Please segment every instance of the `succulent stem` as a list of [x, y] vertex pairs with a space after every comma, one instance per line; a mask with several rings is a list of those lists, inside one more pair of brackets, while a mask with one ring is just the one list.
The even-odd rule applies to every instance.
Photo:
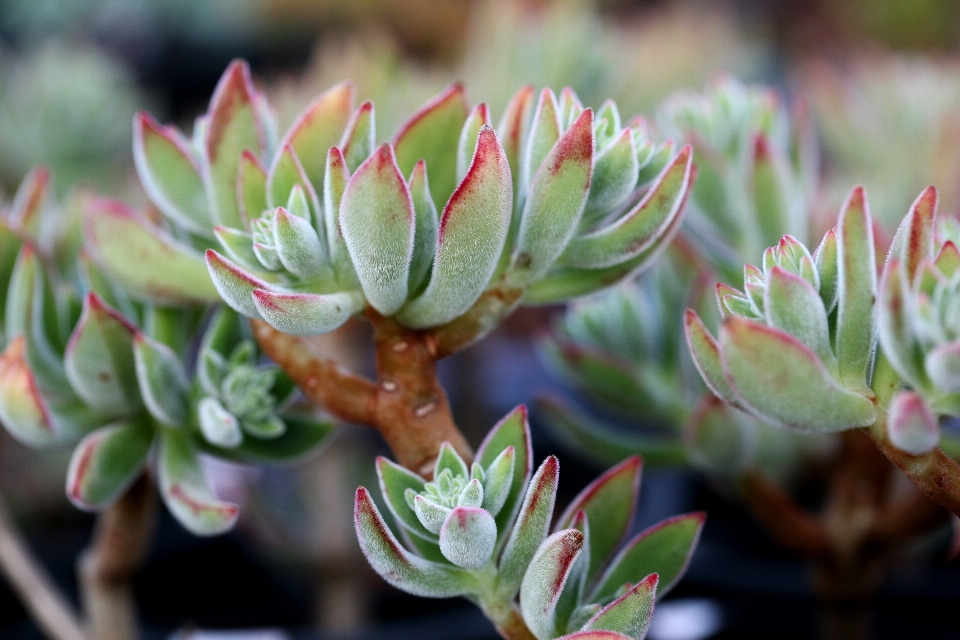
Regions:
[[410, 330], [371, 310], [366, 314], [373, 325], [378, 379], [376, 383], [346, 370], [337, 363], [314, 352], [304, 338], [279, 332], [262, 321], [252, 320], [256, 337], [263, 351], [288, 374], [312, 401], [342, 420], [373, 426], [381, 433], [400, 464], [429, 479], [432, 475], [433, 466], [441, 444], [447, 440], [468, 464], [472, 459], [472, 451], [454, 422], [446, 395], [437, 377], [436, 364], [438, 358], [435, 338], [427, 332]]
[[88, 636], [100, 640], [130, 640], [139, 637], [135, 603], [131, 585], [133, 576], [141, 566], [148, 550], [156, 522], [157, 508], [154, 488], [145, 473], [112, 505], [98, 517], [91, 546], [82, 554], [78, 562], [81, 596], [88, 619]]
[[62, 594], [41, 564], [36, 559], [23, 538], [16, 529], [5, 505], [0, 500], [0, 569], [11, 587], [16, 593], [34, 621], [45, 635], [56, 640], [84, 640], [85, 636], [78, 613]]
[[890, 461], [903, 471], [906, 476], [931, 500], [949, 509], [955, 514], [960, 515], [960, 465], [938, 448], [928, 453], [916, 456], [903, 451], [892, 444], [886, 426], [886, 414], [875, 401], [878, 417], [875, 423], [865, 430], [879, 449]]

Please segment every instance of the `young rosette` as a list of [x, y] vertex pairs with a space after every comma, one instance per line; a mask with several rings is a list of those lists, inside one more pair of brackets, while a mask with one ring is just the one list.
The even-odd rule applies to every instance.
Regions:
[[[525, 626], [538, 638], [557, 638], [571, 631], [595, 629], [622, 632], [633, 638], [643, 637], [652, 611], [659, 571], [664, 589], [672, 585], [684, 570], [703, 521], [702, 513], [682, 516], [640, 534], [624, 547], [612, 562], [607, 562], [629, 527], [639, 482], [640, 463], [636, 457], [613, 469], [587, 488], [561, 518], [557, 532], [549, 536], [559, 474], [557, 458], [548, 457], [532, 476], [532, 454], [525, 409], [520, 406], [494, 427], [478, 451], [475, 462], [468, 466], [451, 447], [443, 445], [431, 479], [425, 479], [385, 459], [377, 459], [382, 496], [395, 521], [399, 539], [381, 515], [366, 487], [357, 489], [355, 507], [355, 525], [362, 550], [373, 568], [391, 585], [413, 594], [428, 597], [466, 596], [477, 604], [507, 638]], [[591, 539], [589, 525], [591, 517], [597, 530]]]
[[960, 416], [960, 257], [956, 220], [945, 219], [938, 232], [936, 221], [938, 198], [936, 190], [931, 186], [919, 196], [898, 228], [881, 280], [878, 307], [878, 334], [884, 360], [906, 386], [894, 385], [897, 390], [889, 400], [887, 430], [891, 442], [900, 449], [913, 455], [924, 454], [936, 448], [940, 440], [939, 415]]
[[863, 188], [853, 189], [841, 210], [837, 226], [825, 235], [815, 254], [789, 235], [763, 253], [762, 268], [746, 265], [742, 291], [723, 284], [717, 285], [717, 297], [722, 319], [718, 340], [713, 337], [695, 312], [687, 310], [685, 325], [688, 345], [699, 372], [712, 392], [725, 402], [774, 425], [807, 432], [833, 432], [872, 425], [877, 417], [869, 385], [875, 340], [876, 266], [872, 224]]
[[[492, 328], [523, 299], [532, 304], [559, 301], [604, 287], [649, 263], [676, 231], [692, 176], [689, 147], [674, 156], [671, 145], [653, 143], [639, 118], [624, 125], [612, 101], [595, 113], [583, 107], [573, 92], [544, 90], [537, 101], [530, 86], [517, 92], [495, 130], [487, 105], [468, 106], [463, 88], [456, 84], [425, 104], [385, 143], [377, 144], [374, 106], [368, 101], [355, 108], [352, 85], [338, 84], [311, 103], [277, 142], [264, 97], [254, 89], [244, 62], [229, 67], [190, 138], [143, 115], [135, 121], [135, 161], [142, 184], [163, 218], [160, 225], [115, 203], [101, 203], [87, 219], [87, 236], [97, 261], [137, 297], [167, 303], [205, 302], [218, 295], [242, 315], [263, 320], [282, 332], [301, 335], [325, 333], [365, 310], [394, 318], [404, 327], [437, 331], [441, 351], [455, 350]], [[199, 251], [214, 242], [221, 248], [205, 252], [209, 275], [198, 276]], [[109, 231], [122, 225], [124, 235]]]

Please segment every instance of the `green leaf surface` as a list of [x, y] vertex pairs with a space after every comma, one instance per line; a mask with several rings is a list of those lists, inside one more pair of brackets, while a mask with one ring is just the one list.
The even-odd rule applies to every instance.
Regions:
[[317, 188], [324, 184], [325, 174], [325, 161], [329, 149], [337, 144], [349, 122], [354, 98], [354, 86], [348, 82], [342, 82], [329, 89], [311, 102], [296, 118], [281, 141], [279, 147], [283, 148], [288, 145], [292, 146], [301, 162], [306, 175], [312, 184]]
[[469, 171], [450, 199], [441, 216], [436, 250], [430, 282], [424, 292], [405, 306], [397, 316], [401, 323], [413, 328], [424, 328], [443, 324], [466, 312], [486, 287], [497, 265], [509, 228], [512, 205], [512, 190], [509, 165], [492, 128], [484, 125], [479, 134], [476, 153]]
[[925, 352], [913, 333], [909, 316], [910, 311], [907, 307], [909, 299], [906, 288], [906, 274], [901, 262], [891, 256], [886, 265], [880, 282], [877, 315], [877, 326], [879, 342], [885, 356], [900, 377], [916, 389], [931, 391], [931, 382], [927, 376], [925, 366]]
[[136, 378], [143, 401], [151, 415], [160, 422], [169, 426], [182, 427], [186, 421], [188, 409], [188, 381], [182, 364], [178, 356], [170, 347], [139, 332], [134, 339], [133, 350], [135, 361]]
[[74, 391], [88, 404], [108, 416], [120, 416], [138, 410], [142, 405], [136, 378], [133, 345], [137, 329], [125, 318], [109, 307], [94, 293], [89, 293], [84, 300], [83, 313], [70, 339], [64, 357], [64, 364], [67, 376]]
[[795, 430], [813, 432], [831, 432], [866, 426], [874, 422], [876, 415], [870, 400], [839, 385], [812, 351], [787, 333], [749, 320], [730, 318], [721, 327], [719, 342], [723, 365], [728, 381], [743, 405], [766, 420]]
[[593, 172], [593, 112], [587, 109], [556, 142], [532, 177], [521, 217], [521, 221], [506, 278], [512, 286], [524, 287], [542, 277], [564, 251], [578, 227], [591, 183]]
[[774, 267], [767, 275], [764, 297], [764, 309], [767, 325], [787, 332], [814, 352], [829, 370], [836, 371], [836, 359], [831, 347], [827, 315], [818, 292], [804, 279], [780, 267]]
[[651, 622], [657, 593], [658, 575], [654, 573], [646, 577], [632, 587], [623, 595], [602, 609], [584, 625], [583, 630], [602, 630], [622, 633], [630, 638], [641, 639], [645, 637]]
[[57, 440], [57, 434], [46, 403], [40, 392], [34, 375], [26, 361], [26, 343], [24, 335], [18, 335], [11, 340], [0, 356], [0, 423], [17, 440], [29, 446], [37, 447], [51, 444]]
[[364, 297], [358, 293], [341, 293], [323, 294], [275, 292], [263, 289], [253, 289], [252, 293], [253, 301], [260, 316], [276, 329], [285, 333], [295, 335], [316, 335], [330, 332], [340, 326], [355, 313], [364, 307]]
[[430, 192], [425, 162], [421, 161], [415, 165], [409, 181], [409, 185], [415, 213], [415, 232], [414, 247], [411, 262], [408, 289], [411, 295], [418, 295], [428, 283], [438, 239], [439, 227], [439, 216]]
[[704, 512], [696, 512], [667, 519], [641, 532], [625, 545], [600, 578], [589, 602], [606, 603], [616, 598], [624, 584], [635, 584], [654, 573], [658, 574], [657, 595], [662, 598], [680, 580], [688, 565], [698, 541], [706, 516]]
[[367, 300], [376, 310], [385, 315], [391, 315], [400, 309], [406, 299], [409, 267], [412, 256], [414, 236], [414, 211], [410, 193], [395, 161], [393, 151], [389, 145], [384, 144], [358, 168], [347, 183], [340, 208], [340, 227], [354, 267]]
[[86, 246], [95, 262], [131, 296], [137, 299], [160, 304], [176, 305], [219, 302], [220, 297], [209, 276], [202, 256], [191, 248], [179, 242], [119, 202], [101, 199], [91, 205], [84, 220], [84, 234]]
[[484, 102], [475, 106], [468, 116], [461, 130], [458, 142], [456, 179], [458, 183], [463, 180], [469, 169], [476, 150], [479, 131], [484, 125], [491, 126], [489, 108]]
[[731, 387], [724, 372], [719, 345], [715, 339], [709, 332], [695, 311], [687, 309], [685, 313], [684, 322], [686, 340], [693, 361], [702, 379], [713, 394], [728, 404], [738, 408], [742, 407], [740, 401]]
[[497, 540], [497, 529], [493, 516], [484, 509], [477, 507], [458, 506], [452, 509], [440, 528], [439, 535], [439, 546], [442, 554], [450, 562], [457, 566], [467, 569], [478, 569], [487, 564], [493, 553]]
[[405, 498], [405, 494], [408, 489], [418, 493], [424, 489], [424, 478], [383, 457], [378, 456], [376, 460], [377, 471], [381, 492], [389, 509], [398, 523], [417, 536], [426, 540], [436, 543], [438, 538], [425, 528]]
[[456, 167], [457, 150], [459, 135], [467, 116], [468, 108], [463, 87], [459, 84], [453, 84], [425, 104], [402, 125], [392, 139], [398, 166], [404, 175], [409, 175], [418, 161], [423, 159], [430, 173], [430, 186], [436, 208], [441, 211], [457, 184]]
[[571, 570], [581, 551], [583, 543], [583, 534], [575, 529], [567, 529], [553, 534], [543, 541], [530, 562], [522, 581], [520, 589], [520, 606], [522, 615], [527, 626], [538, 640], [551, 640], [562, 633], [562, 629], [558, 628], [556, 612], [558, 602]]
[[342, 150], [346, 167], [353, 173], [374, 151], [376, 143], [375, 118], [375, 110], [372, 102], [366, 100], [353, 114], [345, 130], [338, 146]]
[[217, 499], [213, 494], [201, 468], [197, 453], [186, 432], [178, 429], [164, 429], [160, 435], [160, 447], [157, 464], [160, 494], [169, 511], [188, 531], [199, 536], [211, 536], [223, 533], [233, 528], [240, 510], [237, 505]]
[[597, 216], [603, 216], [626, 202], [635, 189], [640, 168], [636, 153], [633, 132], [629, 129], [624, 129], [619, 137], [596, 157], [587, 201], [585, 207], [584, 218], [592, 220]]
[[83, 510], [100, 510], [112, 504], [137, 478], [143, 470], [154, 439], [154, 428], [145, 420], [120, 422], [96, 430], [85, 437], [74, 450], [67, 473], [66, 495], [75, 506]]
[[149, 114], [141, 113], [134, 120], [133, 156], [140, 181], [152, 202], [171, 220], [197, 234], [209, 237], [212, 225], [206, 191], [194, 156], [188, 142], [173, 127], [161, 127]]
[[559, 139], [563, 131], [560, 120], [559, 108], [555, 94], [549, 87], [541, 90], [523, 153], [520, 175], [525, 187], [530, 185], [533, 178]]
[[285, 269], [303, 279], [314, 277], [323, 273], [327, 267], [326, 249], [313, 227], [306, 219], [291, 213], [280, 206], [275, 213], [274, 240], [278, 256]]
[[509, 447], [513, 447], [515, 451], [514, 471], [508, 497], [496, 518], [497, 526], [503, 540], [507, 540], [504, 535], [517, 513], [525, 488], [529, 482], [533, 471], [533, 456], [527, 409], [521, 404], [505, 416], [489, 431], [477, 451], [475, 459], [486, 469], [490, 469], [495, 460]]
[[267, 195], [267, 170], [256, 156], [249, 150], [245, 150], [241, 156], [237, 186], [239, 207], [244, 229], [249, 229], [251, 220], [257, 218], [268, 208]]
[[212, 249], [208, 249], [206, 253], [206, 264], [209, 270], [210, 277], [223, 301], [234, 310], [248, 317], [258, 319], [262, 318], [253, 299], [253, 290], [260, 290], [267, 291], [272, 290], [271, 284], [252, 275]]
[[497, 130], [498, 137], [501, 141], [511, 169], [515, 201], [521, 201], [525, 196], [526, 187], [521, 181], [521, 161], [523, 148], [528, 132], [531, 116], [534, 106], [534, 95], [535, 91], [533, 85], [525, 85], [512, 96], [498, 125]]
[[409, 552], [401, 546], [384, 521], [368, 492], [363, 486], [357, 489], [354, 507], [354, 518], [355, 528], [362, 552], [375, 571], [391, 585], [408, 593], [423, 597], [453, 597], [467, 592], [465, 572], [461, 569], [444, 565], [424, 559]]

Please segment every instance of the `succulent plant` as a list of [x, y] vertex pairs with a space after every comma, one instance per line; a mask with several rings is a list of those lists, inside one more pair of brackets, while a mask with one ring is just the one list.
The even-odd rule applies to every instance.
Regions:
[[[67, 242], [56, 234], [79, 233], [79, 226], [47, 205], [47, 174], [41, 171], [27, 179], [0, 223], [3, 287], [6, 311], [2, 329], [7, 342], [0, 358], [0, 421], [15, 438], [31, 446], [77, 443], [68, 469], [67, 496], [79, 509], [102, 510], [114, 502], [142, 474], [154, 448], [157, 452], [157, 473], [162, 496], [172, 513], [193, 533], [213, 535], [231, 527], [237, 518], [237, 506], [217, 500], [204, 479], [197, 453], [203, 451], [242, 460], [284, 460], [308, 451], [329, 433], [332, 425], [291, 407], [293, 384], [274, 367], [257, 369], [252, 342], [242, 342], [242, 327], [233, 311], [217, 311], [203, 337], [202, 364], [223, 362], [223, 368], [201, 367], [203, 382], [189, 379], [189, 334], [204, 330], [196, 311], [142, 305], [124, 296], [90, 261], [81, 256], [79, 271], [64, 272], [45, 249]], [[226, 442], [222, 434], [237, 415], [247, 437]], [[236, 345], [232, 360], [226, 361], [216, 350]], [[223, 402], [228, 409], [211, 412], [210, 403]], [[67, 250], [56, 257], [66, 261]]]
[[931, 186], [918, 198], [898, 229], [881, 281], [878, 304], [878, 336], [886, 361], [908, 388], [900, 388], [889, 400], [889, 436], [893, 444], [907, 453], [921, 455], [933, 450], [940, 444], [939, 416], [960, 416], [960, 385], [958, 379], [960, 356], [960, 253], [957, 248], [956, 221], [950, 218], [943, 220], [939, 232], [936, 223], [938, 194]]
[[608, 471], [579, 494], [550, 530], [560, 467], [555, 457], [549, 456], [531, 477], [533, 459], [525, 409], [521, 406], [503, 419], [489, 433], [470, 467], [450, 446], [443, 447], [430, 481], [382, 457], [377, 460], [380, 488], [405, 547], [383, 519], [368, 490], [362, 487], [356, 493], [355, 522], [360, 544], [370, 564], [389, 584], [415, 595], [430, 597], [465, 596], [478, 605], [507, 638], [515, 627], [524, 623], [536, 638], [546, 640], [590, 630], [616, 631], [632, 638], [644, 638], [656, 596], [667, 592], [683, 574], [705, 518], [701, 512], [669, 519], [635, 536], [615, 554], [631, 523], [639, 485], [641, 462], [635, 456]]

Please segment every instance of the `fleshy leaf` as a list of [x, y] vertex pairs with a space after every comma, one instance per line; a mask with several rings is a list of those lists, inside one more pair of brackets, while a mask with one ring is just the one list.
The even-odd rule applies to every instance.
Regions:
[[243, 435], [236, 417], [229, 413], [216, 398], [206, 397], [197, 405], [197, 418], [201, 431], [208, 442], [214, 445], [227, 448], [235, 448], [243, 441]]
[[651, 622], [657, 593], [658, 575], [654, 573], [646, 577], [632, 587], [623, 595], [602, 609], [584, 625], [583, 630], [602, 630], [618, 632], [635, 639], [641, 639], [645, 637]]
[[319, 445], [336, 429], [332, 421], [322, 420], [313, 415], [284, 413], [283, 420], [288, 427], [283, 435], [270, 439], [264, 439], [253, 437], [244, 439], [242, 443], [234, 449], [229, 449], [210, 447], [218, 455], [246, 462], [287, 463], [299, 460], [316, 451]]
[[313, 184], [318, 186], [324, 183], [324, 165], [328, 150], [339, 141], [349, 121], [353, 102], [354, 89], [352, 83], [344, 82], [336, 85], [317, 97], [295, 120], [279, 145], [281, 149], [289, 144], [293, 147], [302, 164], [306, 175]]
[[899, 261], [891, 257], [886, 264], [880, 284], [877, 314], [877, 328], [879, 340], [885, 355], [899, 375], [914, 388], [926, 390], [930, 385], [925, 368], [925, 352], [912, 333], [909, 314], [904, 270]]
[[618, 265], [640, 255], [658, 242], [675, 217], [680, 216], [692, 178], [692, 149], [688, 146], [682, 149], [661, 173], [646, 195], [635, 207], [608, 226], [573, 239], [561, 255], [560, 260], [563, 264], [574, 267], [596, 269]]
[[133, 346], [134, 336], [138, 330], [130, 322], [115, 311], [106, 306], [96, 294], [90, 292], [84, 300], [83, 313], [69, 341], [64, 358], [65, 371], [72, 387], [86, 403], [107, 415], [114, 416], [128, 414], [142, 406], [136, 379]]
[[14, 337], [0, 356], [0, 423], [19, 441], [30, 446], [40, 446], [50, 444], [58, 438], [46, 403], [40, 392], [35, 378], [26, 361], [26, 342], [23, 335]]
[[960, 340], [940, 345], [929, 351], [925, 360], [925, 369], [930, 378], [939, 389], [949, 392], [955, 392], [960, 391]]
[[238, 202], [242, 219], [244, 223], [244, 229], [249, 229], [249, 221], [258, 217], [268, 207], [267, 198], [267, 171], [258, 158], [249, 150], [245, 150], [241, 156], [237, 186]]
[[329, 332], [340, 326], [355, 313], [363, 308], [364, 301], [362, 296], [357, 293], [314, 294], [310, 293], [285, 293], [256, 288], [252, 290], [253, 301], [260, 316], [272, 326], [282, 332], [295, 335], [315, 335]]
[[460, 456], [448, 442], [442, 442], [434, 467], [434, 478], [437, 478], [443, 470], [450, 470], [454, 477], [459, 476], [469, 476], [469, 471], [467, 465]]
[[73, 504], [82, 510], [98, 510], [106, 507], [119, 497], [136, 479], [143, 469], [154, 438], [154, 429], [146, 421], [118, 423], [100, 428], [86, 436], [77, 446], [72, 455], [67, 473], [66, 494]]
[[776, 265], [768, 274], [764, 296], [764, 309], [767, 325], [785, 331], [811, 349], [830, 370], [834, 370], [837, 363], [830, 344], [830, 336], [827, 315], [818, 292], [804, 279]]
[[204, 164], [201, 169], [206, 183], [210, 207], [216, 224], [238, 228], [243, 227], [237, 200], [237, 179], [241, 155], [244, 150], [252, 150], [259, 158], [265, 154], [267, 142], [265, 129], [254, 103], [258, 96], [253, 87], [248, 66], [243, 62], [234, 60], [224, 73], [211, 99], [209, 112], [210, 116], [203, 134]]
[[866, 390], [866, 379], [874, 345], [875, 327], [875, 306], [877, 287], [877, 275], [872, 222], [863, 188], [854, 188], [843, 207], [838, 224], [838, 308], [834, 350], [837, 357], [841, 383], [851, 390]]
[[491, 559], [497, 540], [497, 529], [493, 516], [484, 509], [477, 507], [458, 506], [449, 513], [439, 533], [439, 547], [445, 558], [457, 566], [469, 569], [480, 569]]
[[148, 114], [140, 112], [134, 120], [133, 156], [140, 181], [151, 200], [166, 216], [195, 233], [205, 236], [210, 235], [212, 225], [206, 193], [196, 160], [188, 143], [175, 129], [161, 126]]
[[576, 529], [567, 529], [553, 534], [543, 541], [530, 562], [522, 581], [520, 589], [520, 605], [523, 618], [531, 632], [540, 640], [550, 640], [557, 637], [563, 630], [557, 628], [556, 607], [571, 570], [582, 549], [584, 535]]
[[449, 200], [441, 217], [437, 245], [431, 278], [425, 291], [401, 310], [398, 319], [410, 328], [422, 328], [443, 324], [464, 313], [477, 300], [489, 281], [498, 262], [509, 228], [512, 206], [512, 185], [507, 160], [492, 128], [486, 125], [480, 130], [475, 157], [469, 171]]
[[721, 327], [719, 343], [725, 372], [731, 387], [744, 405], [768, 421], [801, 431], [816, 432], [839, 431], [872, 424], [877, 417], [870, 400], [839, 385], [812, 351], [787, 333], [749, 320], [730, 318]]
[[410, 193], [395, 161], [393, 151], [389, 145], [384, 144], [358, 168], [347, 184], [340, 207], [340, 226], [352, 261], [366, 298], [375, 309], [386, 316], [396, 312], [406, 300], [408, 275], [414, 240], [414, 212]]
[[606, 148], [596, 157], [587, 201], [585, 207], [585, 218], [590, 219], [592, 214], [604, 214], [625, 203], [635, 189], [640, 167], [635, 150], [633, 131], [625, 128], [618, 139]]
[[484, 102], [475, 106], [462, 127], [458, 143], [457, 162], [457, 182], [459, 183], [466, 175], [475, 153], [479, 131], [484, 125], [491, 126], [489, 108]]
[[516, 453], [515, 447], [511, 445], [502, 451], [487, 468], [483, 482], [483, 501], [481, 506], [495, 516], [499, 514], [510, 495], [515, 471]]
[[415, 295], [420, 293], [427, 283], [437, 244], [439, 228], [439, 219], [436, 207], [430, 194], [425, 162], [421, 161], [415, 165], [409, 181], [409, 185], [415, 213], [415, 239], [408, 286], [410, 294]]
[[520, 182], [521, 174], [520, 166], [522, 148], [527, 134], [529, 122], [534, 105], [534, 85], [526, 85], [515, 93], [507, 105], [505, 111], [497, 128], [498, 139], [500, 139], [510, 166], [512, 175], [515, 200], [520, 200], [525, 192], [525, 186]]
[[558, 140], [531, 179], [507, 278], [512, 285], [522, 287], [542, 277], [569, 243], [579, 224], [590, 187], [593, 170], [593, 112], [587, 109]]
[[912, 283], [922, 263], [933, 256], [935, 236], [934, 224], [937, 212], [938, 194], [934, 187], [928, 187], [917, 198], [900, 224], [892, 242], [889, 255], [901, 261], [908, 277], [908, 283]]
[[424, 539], [436, 542], [436, 536], [430, 533], [420, 522], [412, 506], [407, 503], [405, 493], [408, 489], [418, 494], [424, 487], [424, 479], [410, 471], [384, 457], [377, 457], [376, 464], [381, 492], [391, 512], [396, 520], [408, 530]]
[[361, 486], [356, 493], [354, 508], [354, 519], [357, 536], [364, 555], [376, 572], [391, 585], [406, 592], [423, 597], [451, 597], [464, 594], [467, 590], [462, 570], [426, 560], [410, 553], [402, 547], [387, 526], [367, 490]]
[[777, 146], [771, 145], [766, 136], [761, 133], [754, 137], [752, 172], [750, 176], [753, 204], [763, 245], [772, 245], [785, 231], [792, 232], [792, 226], [790, 218], [790, 195], [793, 191], [788, 183], [789, 177], [788, 161]]
[[741, 406], [724, 373], [719, 346], [714, 338], [708, 331], [699, 317], [693, 310], [687, 309], [685, 313], [685, 330], [686, 340], [694, 363], [703, 380], [713, 394], [727, 403], [738, 408]]
[[51, 175], [49, 169], [41, 166], [33, 169], [23, 178], [6, 213], [6, 218], [15, 226], [27, 230], [32, 237], [37, 237], [40, 231], [41, 215], [51, 189]]
[[413, 504], [414, 510], [419, 521], [427, 531], [434, 535], [439, 535], [442, 528], [447, 517], [451, 511], [451, 508], [436, 504], [420, 495], [415, 495], [413, 499]]
[[639, 457], [633, 456], [604, 473], [581, 491], [573, 500], [559, 519], [556, 528], [561, 529], [571, 527], [576, 514], [581, 511], [586, 514], [590, 528], [590, 565], [588, 571], [588, 580], [592, 579], [612, 555], [628, 532], [634, 513], [639, 490], [642, 463]]
[[375, 146], [375, 110], [372, 102], [366, 100], [354, 113], [344, 132], [339, 145], [343, 152], [346, 166], [349, 171], [354, 171], [373, 153]]
[[529, 482], [533, 469], [533, 457], [527, 410], [526, 406], [520, 405], [499, 421], [489, 432], [477, 451], [476, 460], [487, 470], [504, 450], [512, 446], [516, 452], [512, 480], [508, 496], [496, 518], [498, 530], [503, 534], [516, 514], [523, 496], [523, 491]]
[[187, 405], [188, 383], [182, 364], [174, 351], [164, 344], [139, 333], [135, 337], [133, 348], [135, 359], [136, 380], [144, 403], [152, 416], [157, 420], [169, 426], [182, 427], [187, 417]]
[[223, 301], [234, 310], [250, 318], [262, 319], [252, 296], [254, 290], [271, 290], [270, 284], [250, 274], [212, 249], [208, 249], [206, 253], [206, 263], [213, 282]]
[[938, 422], [922, 398], [914, 392], [906, 391], [895, 395], [890, 403], [887, 428], [891, 443], [899, 449], [915, 456], [925, 455], [936, 448], [940, 439], [940, 431]]
[[297, 215], [293, 215], [281, 206], [277, 209], [274, 228], [275, 244], [280, 261], [287, 270], [302, 278], [309, 278], [322, 273], [326, 264], [326, 253], [325, 248], [313, 227], [307, 220]]
[[512, 596], [519, 588], [525, 572], [536, 551], [547, 534], [553, 513], [559, 472], [559, 464], [555, 456], [548, 456], [531, 480], [515, 523], [508, 538], [498, 565], [497, 592], [506, 597]]
[[523, 185], [529, 185], [533, 177], [560, 137], [562, 132], [559, 116], [559, 108], [555, 95], [551, 89], [545, 88], [541, 91], [523, 154], [520, 174]]
[[706, 516], [702, 511], [670, 518], [644, 530], [627, 543], [614, 559], [599, 580], [593, 594], [587, 600], [591, 602], [607, 602], [615, 598], [624, 584], [634, 584], [642, 577], [655, 573], [659, 575], [657, 594], [661, 598], [676, 584], [685, 572], [698, 541]]
[[397, 163], [404, 175], [408, 175], [420, 159], [424, 160], [430, 173], [430, 188], [437, 209], [442, 209], [456, 185], [456, 164], [458, 136], [466, 119], [468, 108], [462, 85], [454, 84], [426, 103], [405, 122], [393, 137], [392, 142], [396, 155]]
[[196, 453], [185, 431], [173, 429], [164, 429], [161, 434], [161, 442], [158, 460], [158, 472], [161, 497], [169, 510], [183, 526], [196, 535], [203, 536], [217, 535], [232, 529], [240, 512], [237, 505], [217, 499], [213, 494], [204, 476]]
[[837, 303], [838, 285], [838, 250], [836, 232], [830, 229], [825, 235], [815, 254], [815, 261], [820, 281], [819, 293], [825, 309], [829, 314]]
[[269, 172], [267, 184], [267, 204], [272, 208], [284, 206], [291, 210], [290, 200], [295, 189], [299, 189], [299, 201], [308, 205], [309, 213], [301, 210], [291, 212], [308, 220], [308, 223], [318, 219], [320, 214], [318, 197], [307, 177], [300, 160], [291, 146], [287, 146], [277, 155]]
[[221, 299], [208, 274], [201, 255], [154, 226], [119, 202], [99, 198], [88, 208], [84, 226], [85, 241], [93, 259], [133, 297], [161, 304], [208, 303], [217, 302]]

